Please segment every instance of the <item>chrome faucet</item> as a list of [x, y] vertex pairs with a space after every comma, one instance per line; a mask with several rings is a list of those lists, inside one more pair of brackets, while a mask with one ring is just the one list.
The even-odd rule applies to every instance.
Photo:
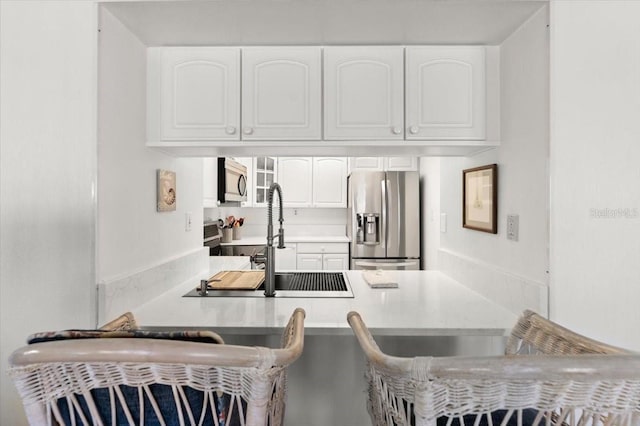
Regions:
[[[283, 206], [282, 191], [280, 185], [274, 181], [269, 188], [268, 195], [268, 217], [267, 240], [266, 252], [264, 256], [260, 255], [256, 255], [253, 260], [256, 262], [265, 262], [265, 289], [264, 296], [271, 297], [275, 296], [275, 248], [273, 242], [275, 237], [278, 237], [278, 244], [277, 248], [281, 249], [285, 248], [284, 242], [283, 215]], [[275, 190], [277, 191], [279, 200], [279, 219], [280, 224], [278, 234], [273, 235], [273, 198]]]

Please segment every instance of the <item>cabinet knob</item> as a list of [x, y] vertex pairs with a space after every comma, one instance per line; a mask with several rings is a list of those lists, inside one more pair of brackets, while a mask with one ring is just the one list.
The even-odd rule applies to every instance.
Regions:
[[419, 127], [417, 126], [411, 126], [409, 130], [410, 133], [413, 134], [417, 134], [419, 131]]
[[227, 126], [225, 130], [227, 134], [232, 135], [236, 133], [236, 128], [232, 126]]
[[247, 135], [249, 135], [253, 134], [253, 128], [251, 127], [246, 127], [243, 129], [243, 133]]
[[402, 128], [398, 126], [394, 126], [393, 128], [392, 126], [392, 133], [396, 135], [398, 135], [402, 133]]

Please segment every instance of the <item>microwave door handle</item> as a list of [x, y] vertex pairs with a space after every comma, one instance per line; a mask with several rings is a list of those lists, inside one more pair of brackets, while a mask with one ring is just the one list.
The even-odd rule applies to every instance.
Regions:
[[241, 197], [245, 195], [247, 190], [247, 187], [246, 178], [244, 174], [240, 174], [238, 179], [238, 183], [237, 186], [238, 192]]

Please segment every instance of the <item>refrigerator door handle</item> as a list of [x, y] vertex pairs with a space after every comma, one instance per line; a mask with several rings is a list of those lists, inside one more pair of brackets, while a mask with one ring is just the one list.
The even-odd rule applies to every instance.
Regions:
[[356, 266], [369, 267], [376, 267], [381, 266], [392, 267], [409, 266], [413, 266], [417, 265], [417, 261], [413, 261], [393, 263], [374, 262], [358, 261], [354, 263]]
[[382, 218], [382, 227], [381, 231], [382, 235], [382, 245], [386, 254], [386, 250], [388, 242], [388, 224], [387, 222], [388, 218], [388, 214], [387, 210], [388, 206], [387, 189], [387, 181], [385, 176], [381, 181], [381, 192], [382, 196], [381, 198], [382, 206], [381, 210]]

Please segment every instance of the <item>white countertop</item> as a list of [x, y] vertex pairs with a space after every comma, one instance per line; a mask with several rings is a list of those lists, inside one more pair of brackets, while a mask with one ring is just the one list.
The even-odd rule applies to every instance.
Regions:
[[142, 305], [133, 311], [140, 326], [147, 328], [207, 328], [230, 334], [280, 334], [295, 307], [301, 307], [306, 310], [305, 329], [307, 334], [335, 334], [350, 335], [351, 331], [346, 320], [347, 313], [352, 310], [358, 311], [374, 334], [415, 336], [426, 335], [444, 335], [449, 336], [472, 335], [506, 336], [517, 319], [517, 315], [437, 271], [388, 271], [399, 282], [399, 289], [371, 289], [362, 278], [362, 271], [345, 271], [355, 297], [346, 299], [320, 298], [265, 298], [241, 297], [237, 298], [221, 297], [181, 297], [187, 292], [198, 286], [200, 278], [205, 278], [225, 269], [243, 269], [238, 265], [246, 264], [246, 258], [228, 257], [211, 257], [211, 271], [207, 275], [183, 283]]
[[[349, 243], [350, 239], [346, 236], [291, 236], [285, 235], [285, 243], [297, 243], [301, 242], [318, 243], [329, 243], [333, 242], [338, 243]], [[225, 246], [242, 245], [266, 245], [266, 236], [254, 236], [252, 237], [246, 237], [226, 243], [221, 242], [221, 245]]]

